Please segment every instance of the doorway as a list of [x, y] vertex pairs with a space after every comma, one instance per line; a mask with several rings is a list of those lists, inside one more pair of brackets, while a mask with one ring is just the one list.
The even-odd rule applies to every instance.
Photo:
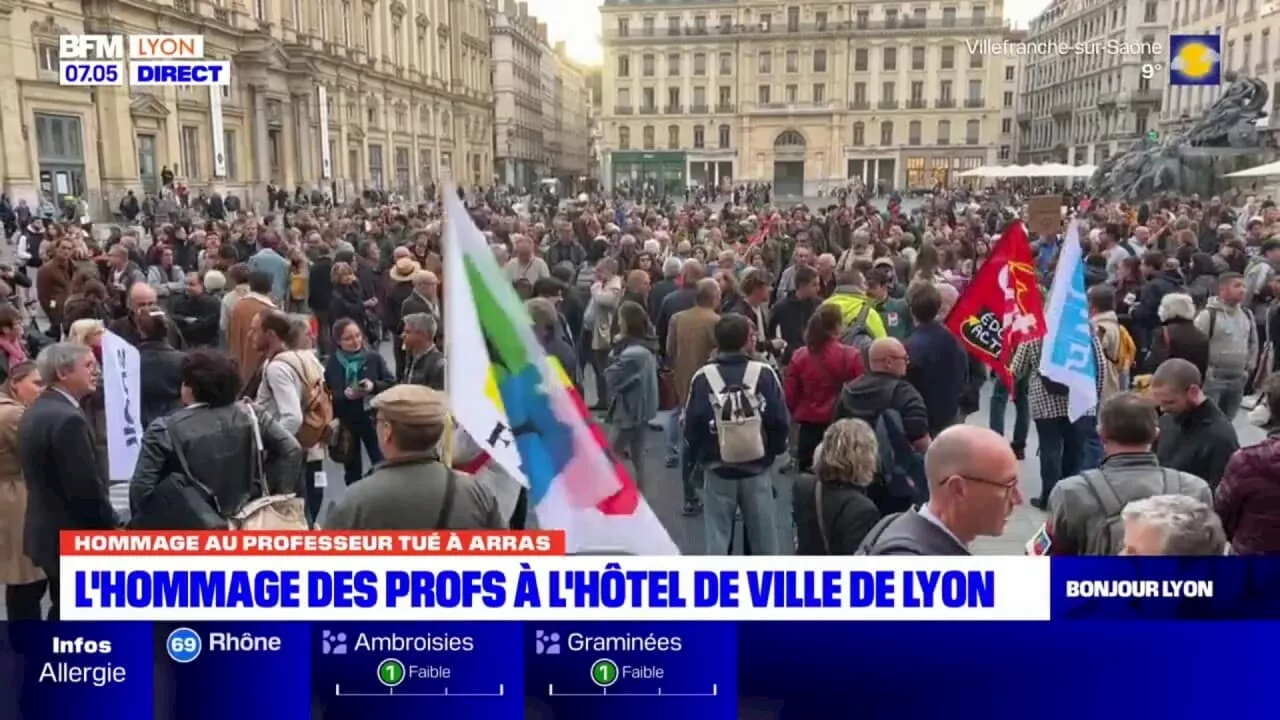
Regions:
[[137, 157], [139, 172], [139, 177], [144, 193], [157, 193], [161, 182], [157, 169], [156, 156], [157, 140], [155, 134], [138, 134], [136, 137]]

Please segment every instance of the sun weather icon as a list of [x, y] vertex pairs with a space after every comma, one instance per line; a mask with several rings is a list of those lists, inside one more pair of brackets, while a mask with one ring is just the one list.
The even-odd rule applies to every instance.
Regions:
[[1215, 86], [1221, 83], [1221, 38], [1217, 35], [1170, 35], [1170, 84], [1174, 86]]

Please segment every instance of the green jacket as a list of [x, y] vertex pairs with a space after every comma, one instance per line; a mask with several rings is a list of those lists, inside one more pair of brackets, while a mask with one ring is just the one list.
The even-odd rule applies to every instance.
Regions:
[[886, 331], [889, 337], [904, 340], [910, 335], [913, 329], [913, 324], [906, 299], [894, 298], [890, 297], [883, 301], [876, 304], [875, 308], [883, 318]]

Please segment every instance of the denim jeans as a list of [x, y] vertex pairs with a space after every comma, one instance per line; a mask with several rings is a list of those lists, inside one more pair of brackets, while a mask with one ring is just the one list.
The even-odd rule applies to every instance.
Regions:
[[1235, 378], [1217, 378], [1211, 374], [1206, 380], [1203, 390], [1205, 395], [1212, 400], [1229, 420], [1233, 420], [1241, 407], [1248, 377], [1242, 376]]
[[[1025, 449], [1030, 425], [1030, 413], [1028, 393], [1028, 380], [1025, 378], [1015, 381], [1014, 396], [1015, 417], [1012, 444], [1014, 448]], [[989, 413], [989, 426], [991, 430], [1003, 436], [1004, 432], [1007, 406], [1010, 399], [1010, 393], [1006, 386], [997, 378], [994, 383], [991, 394]]]
[[744, 478], [732, 479], [723, 478], [710, 471], [704, 471], [704, 516], [707, 555], [728, 554], [731, 546], [736, 510], [741, 507], [746, 545], [754, 555], [779, 555], [776, 509], [773, 493], [773, 480], [771, 472]]
[[1100, 466], [1103, 459], [1103, 450], [1097, 424], [1098, 420], [1095, 415], [1086, 415], [1076, 420], [1074, 424], [1076, 433], [1080, 440], [1082, 449], [1080, 464], [1075, 473], [1096, 469]]
[[[1085, 448], [1077, 425], [1063, 417], [1035, 421], [1039, 443], [1039, 461], [1042, 487], [1039, 498], [1041, 502], [1046, 504], [1054, 486], [1062, 479], [1079, 473], [1084, 459]], [[1093, 416], [1086, 416], [1083, 420], [1089, 420]]]
[[680, 451], [682, 443], [682, 437], [681, 410], [677, 408], [669, 412], [666, 418], [665, 425], [664, 436], [666, 444], [666, 452], [668, 458], [678, 458], [680, 455]]

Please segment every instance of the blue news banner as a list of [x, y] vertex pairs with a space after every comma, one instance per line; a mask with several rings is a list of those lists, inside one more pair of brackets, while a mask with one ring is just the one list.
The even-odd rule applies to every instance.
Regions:
[[[1035, 716], [1039, 719], [1166, 717], [1251, 717], [1274, 707], [1272, 684], [1280, 668], [1280, 559], [1119, 559], [1054, 559], [1052, 623], [957, 622], [678, 622], [74, 623], [10, 624], [0, 632], [0, 720], [260, 720], [363, 720], [367, 718], [588, 718], [664, 720], [738, 718], [896, 717], [911, 711], [955, 719]], [[1171, 668], [1202, 681], [1168, 692]]]

